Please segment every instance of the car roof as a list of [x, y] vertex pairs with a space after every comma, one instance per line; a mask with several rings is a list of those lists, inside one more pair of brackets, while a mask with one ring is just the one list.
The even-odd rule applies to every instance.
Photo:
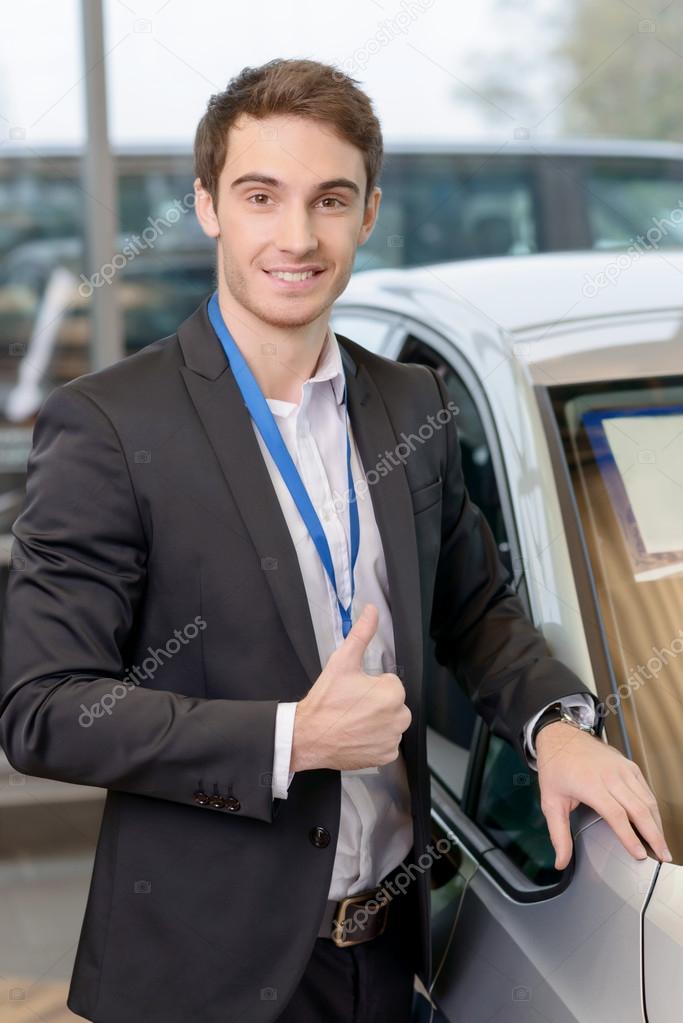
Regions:
[[567, 252], [484, 258], [433, 264], [415, 268], [360, 271], [354, 274], [334, 309], [352, 306], [372, 306], [412, 318], [436, 329], [455, 329], [459, 323], [474, 321], [480, 329], [500, 331], [514, 350], [524, 349], [539, 370], [544, 362], [552, 360], [554, 380], [572, 381], [588, 378], [644, 375], [646, 370], [667, 374], [683, 372], [683, 250], [650, 251], [639, 254], [622, 250]]

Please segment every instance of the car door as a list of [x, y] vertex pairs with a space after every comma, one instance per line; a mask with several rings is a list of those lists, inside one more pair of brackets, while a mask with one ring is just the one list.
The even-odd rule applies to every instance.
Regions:
[[[432, 658], [428, 680], [427, 745], [431, 776], [433, 847], [441, 852], [432, 866], [433, 973], [429, 990], [419, 1004], [420, 1020], [478, 1023], [546, 1020], [550, 1023], [622, 1021], [641, 1021], [639, 946], [640, 911], [652, 878], [652, 861], [636, 862], [622, 847], [606, 824], [589, 807], [579, 806], [571, 818], [576, 853], [564, 871], [554, 870], [554, 852], [541, 808], [537, 776], [505, 741], [492, 734], [473, 710], [457, 680]], [[515, 589], [530, 614], [526, 584], [496, 426], [483, 389], [462, 353], [414, 325], [400, 343], [399, 359], [427, 363], [438, 371], [459, 408], [458, 428], [467, 490], [486, 516]]]

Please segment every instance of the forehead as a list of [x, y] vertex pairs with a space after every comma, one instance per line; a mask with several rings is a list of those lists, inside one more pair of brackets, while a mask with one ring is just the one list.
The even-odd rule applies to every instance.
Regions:
[[242, 114], [229, 130], [226, 159], [221, 175], [221, 187], [228, 187], [231, 182], [245, 173], [253, 171], [276, 178], [289, 188], [306, 189], [321, 181], [342, 176], [352, 179], [357, 183], [360, 190], [364, 189], [366, 180], [363, 154], [356, 146], [337, 135], [332, 125], [301, 116], [275, 115], [260, 119]]

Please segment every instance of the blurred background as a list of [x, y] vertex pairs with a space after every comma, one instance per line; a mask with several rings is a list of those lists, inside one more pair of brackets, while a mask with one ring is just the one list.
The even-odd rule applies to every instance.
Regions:
[[[581, 249], [625, 250], [683, 201], [682, 4], [610, 0], [487, 0], [455, 5], [445, 0], [349, 0], [343, 5], [306, 0], [239, 6], [208, 0], [82, 0], [26, 1], [4, 7], [0, 77], [0, 571], [0, 597], [4, 593], [13, 522], [20, 510], [33, 423], [41, 403], [54, 386], [123, 357], [172, 332], [212, 288], [213, 246], [200, 230], [192, 206], [192, 139], [209, 97], [246, 65], [258, 65], [277, 56], [312, 58], [336, 64], [370, 93], [383, 126], [386, 150], [379, 222], [367, 245], [358, 250], [355, 272], [474, 258]], [[63, 1004], [84, 907], [102, 792], [17, 776], [0, 754], [0, 867], [3, 913], [0, 928], [0, 1021], [75, 1019]], [[659, 251], [683, 246], [680, 220], [659, 241]]]

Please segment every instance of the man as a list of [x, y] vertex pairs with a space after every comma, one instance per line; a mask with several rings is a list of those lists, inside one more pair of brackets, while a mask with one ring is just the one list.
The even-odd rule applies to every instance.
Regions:
[[[660, 856], [665, 848], [657, 806], [638, 769], [621, 754], [581, 728], [581, 707], [597, 709], [584, 683], [550, 653], [506, 581], [491, 532], [465, 490], [455, 423], [444, 385], [431, 368], [396, 364], [329, 330], [329, 315], [378, 216], [381, 133], [369, 100], [346, 75], [314, 61], [278, 61], [245, 70], [211, 101], [195, 137], [196, 213], [205, 233], [216, 240], [218, 290], [172, 334], [106, 370], [85, 375], [49, 394], [36, 421], [24, 509], [14, 526], [13, 565], [4, 614], [0, 740], [17, 771], [108, 788], [91, 884], [67, 1005], [76, 1013], [101, 1023], [234, 1023], [409, 1020], [414, 974], [430, 983], [429, 870], [421, 870], [404, 892], [382, 899], [399, 869], [429, 855], [429, 796], [422, 683], [423, 644], [428, 631], [441, 663], [464, 671], [472, 701], [494, 732], [510, 741], [537, 771], [558, 869], [571, 859], [569, 812], [582, 800], [602, 813], [634, 856], [641, 848], [629, 818]], [[399, 465], [382, 457], [427, 421], [433, 434]], [[575, 709], [576, 723], [541, 713], [557, 700]]]

